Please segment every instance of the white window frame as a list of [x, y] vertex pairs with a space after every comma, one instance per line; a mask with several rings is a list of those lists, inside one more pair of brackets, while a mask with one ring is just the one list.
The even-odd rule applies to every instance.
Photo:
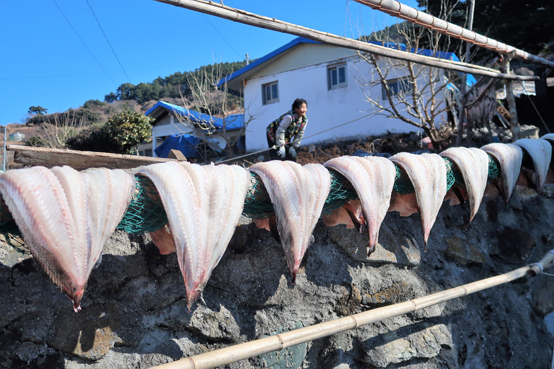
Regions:
[[[347, 68], [347, 63], [343, 62], [344, 63], [339, 63], [328, 65], [327, 70], [327, 80], [328, 90], [332, 90], [340, 88], [348, 87]], [[341, 83], [340, 78], [340, 72], [341, 68], [344, 72], [344, 79]], [[333, 72], [335, 73], [334, 78], [333, 77]]]
[[[406, 76], [388, 80], [386, 81], [393, 98], [397, 97], [401, 92], [405, 96], [408, 94], [413, 92], [413, 87], [408, 77]], [[382, 100], [388, 100], [386, 90], [384, 85], [380, 85], [382, 86]], [[403, 87], [401, 90], [399, 86]]]
[[[279, 101], [279, 94], [278, 81], [272, 81], [274, 82], [267, 83], [262, 85], [262, 99], [263, 105], [273, 104], [274, 103], [278, 103]], [[268, 99], [268, 95], [270, 95], [269, 97]]]

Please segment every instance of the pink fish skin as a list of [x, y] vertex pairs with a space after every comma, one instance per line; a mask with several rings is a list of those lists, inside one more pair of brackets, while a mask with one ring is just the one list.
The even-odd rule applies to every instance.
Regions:
[[535, 185], [539, 194], [541, 194], [544, 183], [546, 179], [552, 155], [552, 145], [547, 140], [539, 139], [520, 139], [513, 143], [523, 148], [524, 148], [532, 158], [535, 169]]
[[303, 166], [293, 162], [271, 161], [253, 165], [248, 169], [257, 174], [262, 180], [274, 206], [276, 214], [277, 228], [285, 254], [287, 264], [292, 275], [292, 283], [294, 283], [302, 259], [309, 245], [310, 237], [320, 216], [326, 199], [330, 191], [331, 179], [329, 172], [320, 164], [310, 164]]
[[385, 158], [377, 157], [366, 157], [344, 156], [331, 159], [324, 164], [325, 167], [336, 170], [348, 179], [355, 189], [361, 202], [363, 217], [367, 222], [369, 241], [368, 255], [372, 253], [375, 249], [381, 224], [385, 217], [390, 205], [392, 191], [396, 174], [396, 169], [391, 161]]
[[443, 158], [435, 154], [424, 154], [418, 155], [407, 153], [398, 153], [389, 159], [399, 165], [405, 170], [411, 181], [414, 187], [418, 206], [421, 217], [425, 244], [427, 244], [429, 233], [435, 221], [447, 191], [446, 174], [446, 165]]
[[246, 193], [250, 182], [250, 175], [246, 169], [235, 165], [201, 165], [186, 163], [169, 162], [147, 166], [138, 173], [148, 176], [156, 186], [167, 214], [172, 236], [185, 285], [189, 310], [202, 292], [213, 270], [222, 257], [233, 234], [242, 212]]
[[464, 179], [465, 184], [470, 205], [470, 222], [474, 217], [478, 210], [484, 194], [487, 185], [489, 161], [488, 154], [484, 151], [476, 148], [454, 147], [443, 151], [440, 156], [448, 158], [456, 164], [460, 170]]
[[[114, 184], [120, 192], [127, 188], [128, 196], [119, 198], [115, 203], [121, 203], [119, 207], [124, 210], [118, 215], [109, 212], [108, 216], [114, 224], [112, 231], [107, 231], [102, 239], [95, 240], [91, 238], [91, 230], [104, 225], [91, 222], [91, 212], [95, 212], [88, 195], [89, 191], [82, 174], [69, 167], [56, 167], [51, 170], [43, 167], [35, 167], [9, 171], [0, 176], [0, 191], [24, 237], [26, 243], [38, 263], [51, 279], [70, 299], [76, 312], [81, 310], [80, 303], [91, 271], [101, 252], [102, 246], [122, 218], [131, 196], [134, 185], [134, 177], [123, 172], [128, 177], [124, 183], [119, 182]], [[104, 184], [99, 190], [108, 194], [113, 188]]]
[[508, 203], [517, 182], [521, 168], [523, 154], [521, 148], [517, 145], [511, 144], [493, 143], [481, 147], [482, 150], [495, 157], [498, 161], [501, 168], [501, 182], [502, 196], [506, 204]]

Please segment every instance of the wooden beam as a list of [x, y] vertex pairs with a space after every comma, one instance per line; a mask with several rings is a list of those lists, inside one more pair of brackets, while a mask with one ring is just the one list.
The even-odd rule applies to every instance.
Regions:
[[158, 158], [132, 155], [127, 155], [108, 153], [45, 148], [14, 145], [9, 145], [6, 150], [14, 152], [14, 161], [17, 163], [30, 166], [42, 166], [49, 167], [67, 165], [78, 170], [102, 167], [112, 169], [124, 169], [133, 168], [146, 165], [171, 161], [179, 161], [176, 159]]
[[540, 80], [539, 76], [518, 76], [500, 72], [490, 68], [417, 54], [380, 46], [327, 33], [288, 23], [272, 18], [262, 16], [223, 5], [218, 2], [195, 0], [154, 0], [164, 3], [227, 19], [233, 21], [258, 27], [307, 38], [323, 43], [351, 49], [363, 52], [367, 52], [390, 58], [408, 61], [429, 66], [496, 78], [516, 80]]

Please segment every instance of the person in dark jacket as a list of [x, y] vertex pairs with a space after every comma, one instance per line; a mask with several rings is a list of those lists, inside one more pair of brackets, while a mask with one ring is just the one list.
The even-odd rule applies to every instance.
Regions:
[[268, 126], [266, 130], [267, 141], [270, 149], [269, 153], [272, 160], [291, 160], [296, 161], [297, 154], [296, 149], [300, 146], [308, 121], [306, 114], [307, 110], [307, 101], [298, 97], [292, 104], [292, 109], [281, 116], [270, 124]]

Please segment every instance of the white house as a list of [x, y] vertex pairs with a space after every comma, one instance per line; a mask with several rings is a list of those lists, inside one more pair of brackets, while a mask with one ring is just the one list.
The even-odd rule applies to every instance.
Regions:
[[[399, 120], [377, 115], [368, 116], [372, 111], [372, 105], [366, 100], [365, 93], [370, 94], [375, 97], [381, 97], [383, 93], [381, 85], [369, 88], [362, 86], [361, 81], [375, 74], [374, 68], [359, 57], [354, 50], [319, 43], [299, 36], [289, 43], [244, 67], [221, 80], [219, 86], [227, 82], [228, 91], [243, 95], [245, 112], [244, 122], [249, 122], [246, 131], [246, 150], [250, 152], [267, 148], [265, 131], [268, 124], [291, 109], [292, 102], [299, 97], [307, 100], [309, 121], [302, 144], [383, 134], [387, 132], [415, 132], [417, 128]], [[402, 79], [406, 72], [389, 69], [387, 80], [392, 89], [403, 89]], [[453, 53], [441, 53], [441, 57], [457, 60]], [[447, 120], [446, 112], [437, 121]], [[444, 100], [441, 92], [436, 96], [438, 100]], [[380, 63], [391, 62], [385, 58], [381, 58]]]

